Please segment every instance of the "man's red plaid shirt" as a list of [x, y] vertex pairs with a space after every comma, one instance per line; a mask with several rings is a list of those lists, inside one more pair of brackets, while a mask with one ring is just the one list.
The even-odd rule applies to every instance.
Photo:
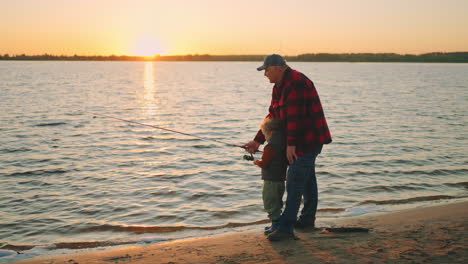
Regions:
[[[303, 74], [288, 67], [284, 73], [281, 83], [275, 84], [273, 88], [271, 104], [270, 104], [268, 117], [281, 119], [285, 121], [286, 125], [287, 142], [288, 146], [296, 146], [296, 152], [299, 156], [315, 149], [318, 145], [331, 143], [332, 139], [318, 94], [312, 81]], [[260, 129], [254, 140], [263, 144], [266, 140]]]

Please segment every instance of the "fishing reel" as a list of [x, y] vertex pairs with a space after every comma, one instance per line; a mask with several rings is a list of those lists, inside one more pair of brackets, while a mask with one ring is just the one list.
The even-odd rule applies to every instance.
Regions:
[[244, 155], [243, 157], [243, 160], [252, 161], [254, 161], [254, 158], [252, 154], [248, 155]]

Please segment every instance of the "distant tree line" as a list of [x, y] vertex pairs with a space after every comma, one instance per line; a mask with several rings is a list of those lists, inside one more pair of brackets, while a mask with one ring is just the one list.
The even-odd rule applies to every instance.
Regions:
[[435, 52], [433, 53], [429, 53], [418, 55], [407, 54], [403, 55], [392, 53], [356, 53], [334, 54], [327, 53], [307, 54], [298, 55], [290, 59], [290, 61], [304, 61], [327, 62], [447, 62], [468, 63], [468, 52], [453, 52], [449, 53]]
[[[295, 56], [285, 56], [286, 60], [292, 62], [436, 62], [459, 63], [468, 63], [468, 52], [451, 52], [447, 53], [439, 52], [435, 52], [417, 55], [405, 54], [404, 55], [392, 53], [341, 53], [337, 54], [331, 53], [317, 53], [303, 54]], [[42, 55], [28, 55], [24, 54], [18, 55], [13, 55], [5, 54], [0, 56], [0, 60], [35, 60], [78, 61], [262, 61], [265, 55], [210, 55], [206, 54], [202, 55], [197, 54], [164, 56], [156, 55], [151, 57], [119, 55], [101, 56], [87, 56], [75, 55], [71, 56], [44, 54]]]

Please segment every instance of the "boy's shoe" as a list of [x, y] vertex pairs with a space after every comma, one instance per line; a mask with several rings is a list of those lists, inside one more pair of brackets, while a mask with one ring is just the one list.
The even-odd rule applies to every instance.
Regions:
[[277, 228], [279, 223], [277, 222], [279, 221], [272, 221], [272, 225], [270, 226], [265, 227], [264, 232], [265, 235], [268, 235], [274, 232]]
[[267, 236], [275, 231], [270, 227], [271, 228], [265, 228], [264, 235], [268, 235]]
[[282, 231], [278, 229], [267, 236], [268, 240], [273, 241], [291, 240], [295, 240], [296, 238], [294, 234], [295, 233], [290, 233]]

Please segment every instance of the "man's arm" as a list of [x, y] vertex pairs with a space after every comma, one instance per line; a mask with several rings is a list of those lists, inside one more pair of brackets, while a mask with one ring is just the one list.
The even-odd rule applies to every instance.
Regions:
[[260, 145], [264, 143], [266, 141], [265, 137], [262, 132], [261, 129], [257, 132], [257, 133], [254, 139], [254, 141], [258, 142]]
[[[248, 143], [244, 145], [244, 146], [249, 153], [255, 153], [256, 150], [258, 150], [259, 146], [265, 142], [266, 141], [265, 137], [260, 129], [257, 133], [253, 141], [251, 141]], [[273, 109], [273, 105], [278, 101], [280, 94], [279, 89], [275, 86], [274, 85], [272, 93], [272, 97], [269, 108], [267, 117], [265, 118], [273, 118], [273, 112], [272, 114]]]
[[252, 153], [252, 154], [257, 152], [261, 144], [258, 142], [254, 140], [252, 141], [251, 141], [241, 147], [244, 147], [247, 152]]

